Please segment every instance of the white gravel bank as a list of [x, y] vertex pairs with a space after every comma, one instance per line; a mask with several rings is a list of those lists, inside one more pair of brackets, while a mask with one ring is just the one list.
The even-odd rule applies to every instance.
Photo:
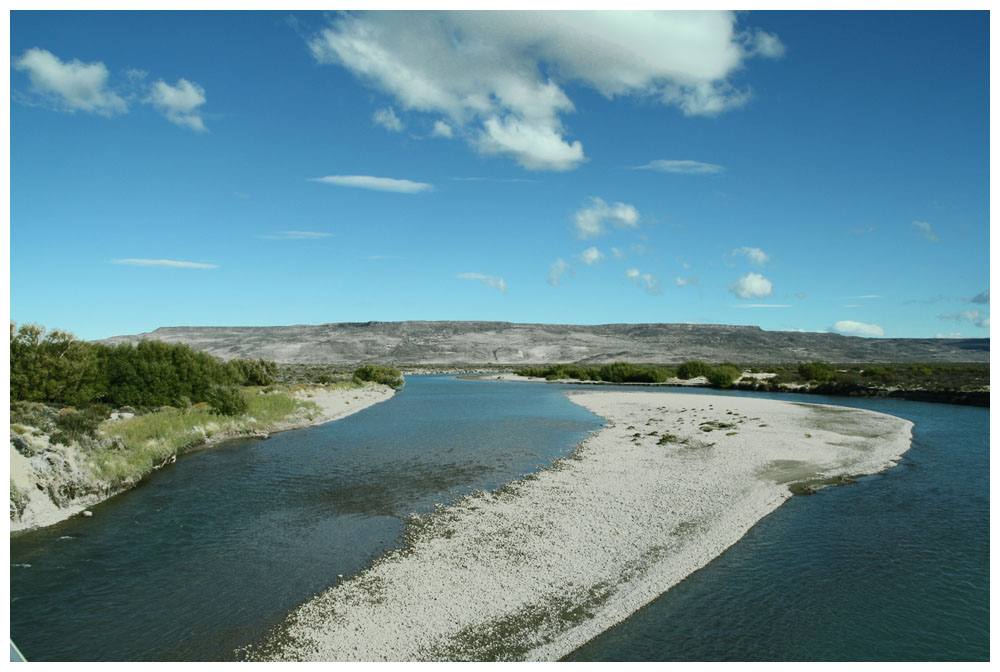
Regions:
[[635, 392], [571, 392], [570, 399], [608, 420], [604, 428], [590, 437], [570, 456], [538, 474], [516, 482], [495, 493], [477, 493], [412, 523], [408, 547], [382, 558], [369, 569], [299, 607], [264, 649], [248, 656], [284, 660], [555, 660], [622, 620], [738, 541], [753, 524], [790, 497], [789, 486], [831, 484], [841, 477], [873, 473], [892, 466], [910, 446], [912, 422], [869, 411], [741, 397]]

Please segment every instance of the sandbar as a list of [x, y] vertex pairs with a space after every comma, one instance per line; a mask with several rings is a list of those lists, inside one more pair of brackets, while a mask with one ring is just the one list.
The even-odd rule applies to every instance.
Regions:
[[911, 444], [911, 421], [861, 409], [733, 396], [650, 392], [568, 392], [569, 399], [605, 419], [604, 426], [551, 466], [491, 492], [476, 492], [425, 516], [411, 516], [404, 547], [375, 560], [370, 568], [299, 606], [261, 648], [242, 651], [248, 659], [336, 661], [557, 660], [638, 610], [737, 542], [759, 520], [776, 509], [796, 491], [808, 491], [893, 467]]

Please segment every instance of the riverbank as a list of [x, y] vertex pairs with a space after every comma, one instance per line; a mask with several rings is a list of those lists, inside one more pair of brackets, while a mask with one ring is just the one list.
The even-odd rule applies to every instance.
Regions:
[[[135, 420], [127, 414], [102, 424], [101, 433], [104, 439], [85, 447], [74, 441], [68, 445], [52, 442], [50, 436], [31, 427], [12, 426], [10, 453], [11, 516], [10, 529], [12, 533], [55, 524], [136, 486], [153, 471], [173, 462], [181, 453], [237, 438], [250, 437], [264, 438], [270, 434], [334, 421], [392, 397], [395, 391], [385, 385], [367, 384], [360, 387], [304, 388], [287, 395], [295, 401], [284, 415], [268, 420], [247, 415], [238, 417], [212, 416], [204, 424], [190, 427], [172, 445], [154, 439], [134, 441], [140, 445], [130, 445], [118, 435], [124, 434], [125, 424]], [[125, 476], [121, 476], [122, 465], [131, 458], [130, 451], [145, 451], [149, 463], [137, 470], [131, 464]], [[154, 413], [141, 418], [151, 419]], [[182, 413], [176, 410], [163, 413]]]
[[269, 660], [556, 660], [634, 612], [721, 553], [793, 494], [836, 484], [892, 466], [909, 447], [912, 422], [868, 411], [740, 397], [629, 392], [571, 392], [570, 399], [606, 419], [605, 426], [552, 466], [492, 493], [479, 492], [409, 523], [405, 547], [378, 559], [370, 568], [297, 608], [261, 650], [246, 649], [245, 658]]
[[[943, 390], [886, 386], [845, 385], [832, 383], [775, 383], [771, 380], [776, 375], [769, 373], [752, 373], [744, 372], [741, 378], [734, 382], [729, 389], [766, 393], [770, 392], [806, 394], [818, 394], [834, 396], [900, 399], [933, 403], [945, 403], [989, 408], [990, 404], [990, 389], [978, 390], [947, 389]], [[544, 378], [523, 376], [512, 373], [494, 373], [496, 374], [460, 376], [484, 381], [549, 383], [588, 386], [624, 385], [640, 387], [712, 387], [704, 376], [688, 379], [672, 378], [660, 383], [616, 383], [600, 381], [584, 381], [573, 379], [548, 380]]]

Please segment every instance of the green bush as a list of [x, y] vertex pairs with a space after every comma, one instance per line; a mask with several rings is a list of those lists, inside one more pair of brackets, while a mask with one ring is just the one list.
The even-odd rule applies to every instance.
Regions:
[[395, 389], [400, 387], [404, 384], [404, 380], [400, 371], [394, 368], [380, 365], [368, 364], [357, 368], [354, 372], [354, 378], [359, 381], [368, 382], [373, 382], [390, 386]]
[[680, 365], [677, 370], [677, 377], [681, 379], [686, 380], [702, 376], [707, 378], [712, 371], [712, 367], [708, 364], [704, 362], [696, 360], [687, 361]]
[[708, 381], [713, 387], [726, 388], [730, 387], [733, 383], [741, 377], [742, 373], [740, 368], [731, 364], [722, 364], [711, 369], [706, 377]]
[[821, 383], [830, 381], [836, 377], [837, 372], [836, 368], [829, 364], [821, 362], [812, 362], [808, 363], [803, 363], [798, 366], [798, 373], [804, 380], [811, 381], [815, 381]]
[[236, 416], [241, 415], [247, 412], [249, 405], [244, 395], [238, 387], [217, 385], [212, 387], [208, 391], [206, 401], [211, 405], [213, 413], [220, 415], [231, 416]]

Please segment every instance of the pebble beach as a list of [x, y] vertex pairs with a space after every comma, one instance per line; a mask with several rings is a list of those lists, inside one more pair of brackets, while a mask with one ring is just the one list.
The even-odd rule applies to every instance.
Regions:
[[603, 427], [551, 466], [491, 492], [476, 492], [423, 517], [411, 516], [403, 546], [376, 560], [368, 570], [345, 580], [297, 608], [262, 647], [243, 651], [248, 659], [340, 661], [556, 660], [630, 615], [723, 552], [795, 492], [807, 492], [893, 467], [910, 445], [912, 422], [865, 410], [744, 397], [643, 392], [569, 392], [569, 399], [606, 420]]

